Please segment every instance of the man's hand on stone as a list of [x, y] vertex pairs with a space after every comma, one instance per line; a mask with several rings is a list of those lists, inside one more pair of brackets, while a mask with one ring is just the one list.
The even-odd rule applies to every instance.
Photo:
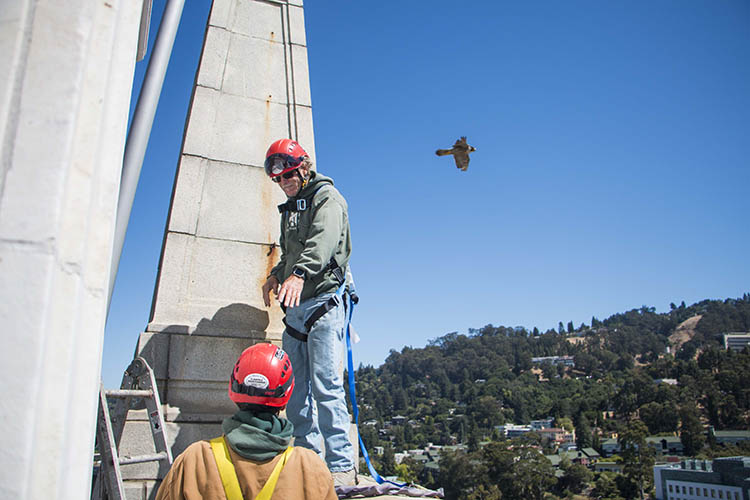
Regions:
[[268, 278], [262, 287], [262, 293], [265, 306], [268, 307], [271, 305], [270, 293], [271, 291], [276, 295], [278, 295], [279, 289], [279, 283], [276, 277], [272, 275], [268, 277]]
[[286, 307], [295, 307], [299, 306], [301, 293], [304, 285], [304, 279], [293, 275], [292, 275], [284, 281], [278, 293], [278, 300]]

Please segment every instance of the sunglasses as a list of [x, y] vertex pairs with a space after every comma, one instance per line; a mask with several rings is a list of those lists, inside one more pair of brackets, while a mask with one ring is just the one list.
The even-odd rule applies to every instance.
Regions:
[[276, 183], [280, 183], [282, 177], [287, 180], [292, 178], [293, 177], [297, 174], [297, 169], [295, 169], [281, 174], [275, 177], [272, 177], [271, 180]]

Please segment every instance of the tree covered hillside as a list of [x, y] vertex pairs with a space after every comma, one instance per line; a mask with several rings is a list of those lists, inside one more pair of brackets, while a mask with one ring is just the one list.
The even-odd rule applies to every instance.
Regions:
[[[677, 433], [689, 421], [717, 428], [747, 428], [750, 423], [750, 352], [724, 351], [721, 333], [750, 331], [750, 293], [741, 298], [703, 301], [689, 306], [673, 304], [669, 313], [656, 313], [654, 308], [645, 306], [600, 320], [593, 317], [590, 325], [559, 324], [559, 329], [542, 332], [525, 328], [487, 325], [466, 335], [451, 333], [431, 341], [426, 347], [392, 351], [381, 367], [362, 366], [355, 372], [360, 411], [361, 432], [367, 446], [389, 445], [396, 449], [424, 446], [428, 441], [437, 444], [475, 443], [492, 438], [495, 426], [506, 423], [524, 424], [542, 418], [568, 419], [575, 428], [579, 447], [598, 446], [605, 433], [638, 415], [651, 433]], [[669, 336], [690, 317], [696, 325], [675, 351]], [[533, 357], [572, 356], [575, 365], [531, 362]], [[677, 385], [653, 383], [658, 379], [677, 379]], [[393, 416], [405, 417], [391, 426]]]

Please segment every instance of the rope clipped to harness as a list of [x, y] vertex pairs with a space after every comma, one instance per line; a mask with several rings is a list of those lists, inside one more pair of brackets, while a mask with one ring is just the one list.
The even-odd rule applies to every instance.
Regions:
[[359, 430], [359, 412], [356, 400], [356, 394], [351, 341], [351, 331], [350, 326], [355, 302], [348, 300], [348, 307], [346, 327], [346, 337], [348, 356], [348, 377], [350, 397], [355, 424], [357, 428], [360, 449], [365, 459], [369, 472], [378, 484], [388, 483], [396, 486], [400, 488], [405, 487], [407, 483], [398, 483], [383, 479], [375, 469], [370, 460], [369, 455], [363, 442]]

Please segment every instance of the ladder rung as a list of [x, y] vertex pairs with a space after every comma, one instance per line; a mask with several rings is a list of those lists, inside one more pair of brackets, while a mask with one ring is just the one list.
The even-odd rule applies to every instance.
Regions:
[[164, 452], [160, 452], [155, 454], [142, 455], [130, 457], [120, 457], [119, 461], [120, 465], [139, 463], [156, 461], [163, 460], [167, 459], [167, 454]]
[[123, 398], [130, 397], [150, 397], [154, 394], [152, 390], [134, 390], [121, 389], [117, 390], [105, 390], [105, 395], [107, 396]]

